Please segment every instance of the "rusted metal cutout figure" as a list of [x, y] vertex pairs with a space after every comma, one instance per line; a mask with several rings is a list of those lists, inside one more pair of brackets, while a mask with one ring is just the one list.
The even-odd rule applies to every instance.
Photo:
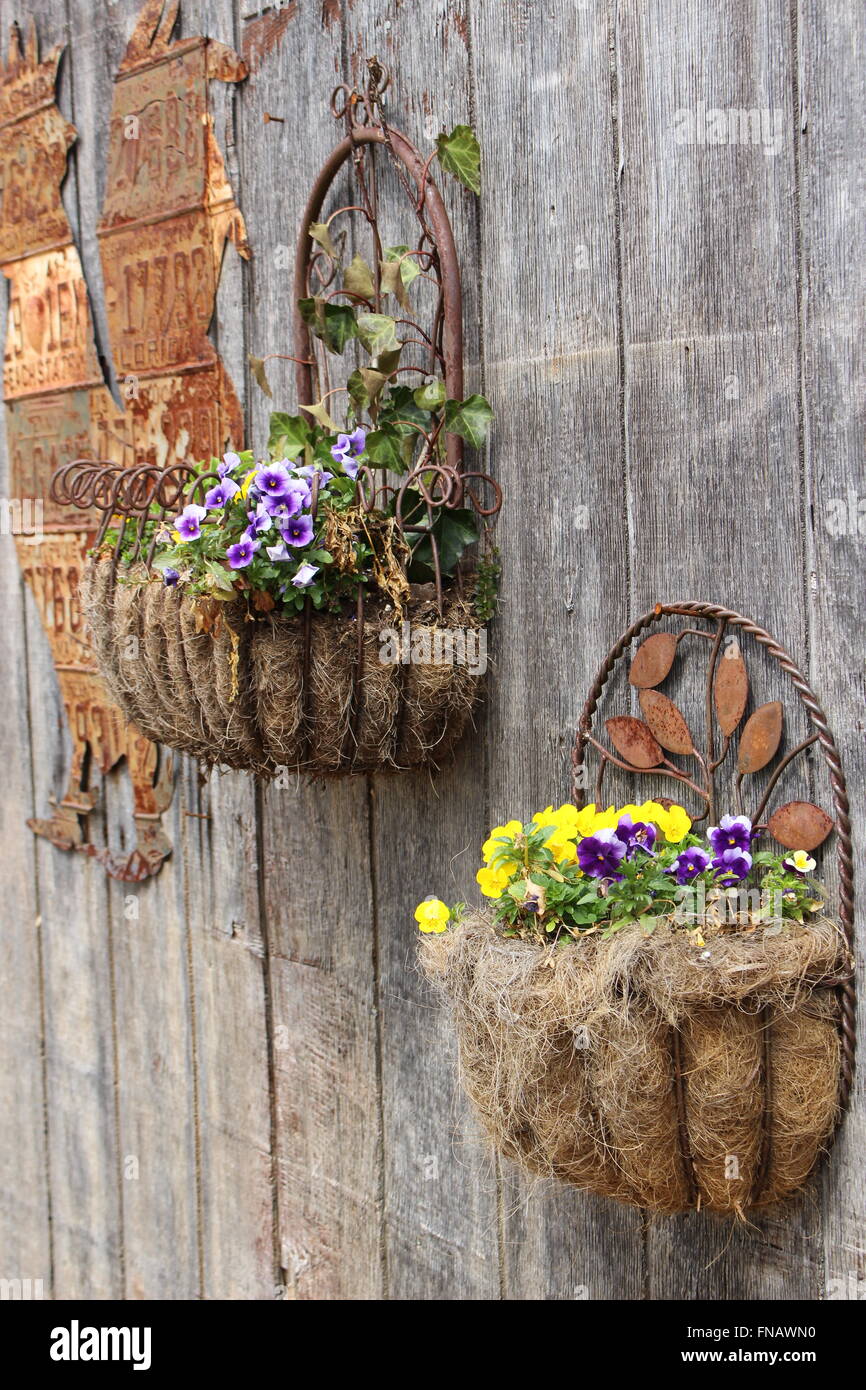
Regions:
[[[811, 851], [821, 845], [835, 827], [839, 894], [838, 920], [849, 948], [853, 953], [853, 859], [848, 795], [839, 753], [824, 713], [810, 685], [787, 652], [763, 628], [734, 611], [704, 602], [661, 604], [642, 616], [622, 635], [603, 662], [582, 711], [572, 753], [573, 788], [576, 805], [586, 802], [585, 756], [590, 747], [599, 757], [592, 800], [600, 806], [606, 768], [611, 764], [638, 777], [663, 777], [680, 791], [676, 799], [699, 804], [689, 812], [693, 821], [716, 820], [719, 808], [715, 786], [738, 735], [736, 767], [731, 773], [733, 809], [750, 818], [753, 833], [772, 836], [787, 849]], [[791, 681], [809, 720], [809, 734], [776, 759], [783, 740], [784, 711], [780, 701], [758, 704], [743, 724], [749, 698], [749, 678], [739, 638], [753, 640], [771, 656]], [[701, 752], [679, 707], [658, 689], [697, 638], [708, 653], [703, 695], [705, 745]], [[666, 616], [688, 620], [678, 630], [662, 631], [643, 638], [631, 662], [628, 680], [637, 695], [643, 718], [618, 714], [604, 721], [612, 750], [593, 735], [593, 720], [609, 677], [634, 640]], [[778, 782], [790, 765], [814, 745], [822, 752], [832, 793], [834, 819], [814, 803], [796, 800], [785, 803], [767, 818], [767, 811]], [[856, 1008], [855, 983], [850, 976], [839, 983], [841, 1060], [840, 1108], [847, 1108], [853, 1076]], [[762, 790], [745, 806], [745, 785], [760, 772], [766, 774]], [[665, 805], [671, 798], [656, 797]]]
[[[77, 600], [78, 577], [96, 525], [95, 512], [75, 513], [53, 501], [50, 484], [55, 469], [71, 458], [99, 458], [124, 471], [143, 463], [162, 468], [241, 444], [243, 425], [237, 397], [206, 331], [213, 313], [224, 245], [230, 238], [244, 257], [249, 254], [243, 220], [236, 206], [213, 131], [208, 85], [212, 78], [235, 83], [247, 74], [243, 62], [225, 46], [200, 36], [172, 42], [179, 1], [146, 0], [116, 76], [111, 115], [107, 190], [99, 232], [111, 347], [122, 403], [107, 388], [98, 357], [84, 272], [60, 194], [75, 130], [59, 111], [54, 98], [61, 46], [40, 60], [35, 22], [29, 24], [26, 40], [13, 27], [6, 64], [0, 70], [0, 265], [10, 285], [3, 381], [12, 494], [24, 523], [15, 527], [18, 556], [50, 641], [73, 746], [67, 789], [48, 817], [28, 824], [63, 850], [74, 849], [97, 859], [111, 876], [134, 881], [157, 872], [171, 848], [160, 821], [172, 797], [171, 762], [135, 730], [106, 698], [82, 629]], [[92, 764], [105, 774], [126, 756], [132, 782], [137, 843], [129, 854], [94, 844], [87, 838], [87, 819], [98, 795], [90, 786]]]

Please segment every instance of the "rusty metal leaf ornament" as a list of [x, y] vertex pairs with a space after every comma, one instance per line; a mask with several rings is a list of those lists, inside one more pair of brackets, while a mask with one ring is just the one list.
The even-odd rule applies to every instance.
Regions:
[[737, 769], [741, 775], [751, 775], [765, 767], [774, 756], [780, 744], [783, 724], [783, 706], [778, 700], [764, 704], [756, 709], [747, 721], [740, 738]]
[[678, 707], [666, 696], [657, 690], [642, 689], [639, 698], [641, 708], [649, 728], [662, 748], [670, 752], [689, 756], [694, 753], [693, 739], [685, 719]]
[[629, 680], [632, 685], [641, 689], [656, 687], [669, 673], [677, 651], [678, 639], [674, 633], [658, 633], [647, 638], [638, 648], [629, 670]]
[[664, 760], [662, 749], [647, 724], [641, 720], [630, 716], [620, 716], [607, 719], [605, 725], [608, 734], [616, 750], [635, 768], [647, 769], [660, 765]]
[[744, 714], [749, 692], [749, 684], [748, 675], [744, 661], [738, 650], [734, 651], [729, 649], [720, 661], [716, 672], [713, 695], [717, 719], [722, 732], [729, 737], [738, 726]]
[[796, 801], [785, 804], [776, 811], [768, 822], [768, 830], [776, 840], [788, 849], [810, 851], [822, 844], [834, 827], [834, 822], [822, 809], [811, 803]]

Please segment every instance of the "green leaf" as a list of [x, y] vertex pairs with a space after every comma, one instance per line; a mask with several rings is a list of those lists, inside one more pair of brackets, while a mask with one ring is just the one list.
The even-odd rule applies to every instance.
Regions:
[[396, 370], [399, 365], [402, 349], [402, 343], [396, 349], [380, 353], [376, 356], [374, 364], [377, 371], [383, 374], [386, 378], [391, 376]]
[[432, 423], [429, 411], [423, 409], [416, 403], [413, 389], [407, 386], [393, 386], [390, 390], [380, 414], [380, 422], [389, 422], [400, 433], [415, 440], [419, 438], [418, 430], [413, 428], [413, 424], [427, 431]]
[[393, 294], [403, 308], [409, 308], [409, 301], [399, 263], [380, 261], [380, 286], [383, 294]]
[[447, 430], [460, 436], [477, 448], [483, 443], [489, 431], [490, 424], [494, 417], [493, 411], [486, 399], [482, 395], [472, 394], [463, 401], [449, 400], [445, 401], [445, 426]]
[[343, 276], [343, 286], [346, 291], [366, 299], [371, 298], [374, 294], [375, 290], [373, 278], [370, 268], [360, 254], [356, 254]]
[[404, 285], [408, 288], [421, 272], [419, 264], [414, 257], [408, 255], [410, 248], [404, 244], [385, 249], [385, 262], [399, 262], [401, 275]]
[[403, 448], [403, 440], [399, 432], [392, 427], [385, 427], [369, 433], [366, 438], [365, 452], [371, 463], [402, 473], [405, 467]]
[[[433, 529], [439, 548], [440, 565], [443, 575], [448, 576], [453, 574], [465, 549], [477, 540], [478, 534], [474, 513], [468, 509], [448, 510], [442, 507], [437, 513]], [[417, 546], [409, 573], [412, 582], [426, 582], [435, 576], [430, 538], [425, 536]]]
[[265, 365], [263, 359], [250, 354], [248, 358], [253, 375], [256, 381], [265, 394], [271, 399], [273, 394], [268, 381], [265, 369]]
[[332, 418], [329, 414], [323, 402], [320, 402], [310, 405], [299, 404], [299, 409], [305, 411], [310, 415], [324, 428], [332, 433], [339, 432], [339, 425]]
[[353, 306], [328, 303], [320, 297], [300, 299], [297, 304], [302, 317], [316, 337], [324, 341], [330, 351], [342, 354], [346, 342], [357, 335], [358, 329]]
[[416, 405], [426, 411], [435, 411], [443, 404], [446, 398], [446, 389], [444, 383], [437, 377], [414, 390], [413, 397]]
[[205, 567], [217, 588], [225, 592], [234, 592], [234, 578], [231, 571], [214, 560], [206, 560]]
[[370, 313], [361, 313], [357, 320], [357, 334], [365, 348], [370, 352], [371, 356], [377, 357], [381, 354], [397, 350], [401, 345], [396, 333], [396, 323], [394, 318], [386, 315]]
[[443, 169], [453, 175], [468, 188], [476, 194], [480, 194], [480, 149], [476, 136], [468, 125], [456, 125], [449, 136], [443, 131], [436, 139], [438, 157]]
[[314, 241], [318, 243], [333, 260], [339, 262], [340, 255], [331, 237], [328, 225], [324, 223], [312, 223], [309, 228], [309, 234]]
[[365, 409], [377, 400], [387, 380], [386, 376], [372, 368], [360, 368], [353, 372], [348, 379], [347, 386], [350, 398], [355, 404], [359, 410]]
[[300, 415], [293, 416], [283, 412], [272, 412], [270, 418], [270, 430], [268, 442], [269, 452], [273, 458], [286, 458], [293, 461], [301, 455], [310, 438], [310, 426]]

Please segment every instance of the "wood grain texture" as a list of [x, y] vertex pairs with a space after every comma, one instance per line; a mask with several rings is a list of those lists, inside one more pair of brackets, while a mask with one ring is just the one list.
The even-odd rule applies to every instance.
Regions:
[[[305, 785], [292, 778], [262, 790], [259, 803], [261, 868], [271, 1023], [270, 1043], [278, 1190], [276, 1230], [279, 1296], [291, 1299], [373, 1299], [383, 1295], [381, 1085], [379, 1074], [374, 934], [366, 783], [361, 779]], [[250, 269], [246, 328], [250, 350], [260, 357], [269, 352], [291, 352], [291, 273], [301, 212], [317, 170], [341, 134], [327, 109], [330, 92], [342, 76], [342, 21], [338, 7], [302, 6], [286, 27], [269, 62], [262, 62], [243, 91], [242, 200], [256, 209], [255, 255]], [[267, 365], [275, 399], [250, 386], [251, 437], [265, 447], [270, 409], [296, 410], [293, 364], [275, 361]], [[285, 121], [263, 123], [265, 111]]]
[[[620, 418], [620, 351], [617, 306], [617, 243], [613, 195], [615, 173], [610, 111], [607, 20], [603, 8], [509, 4], [472, 6], [472, 38], [478, 131], [483, 153], [482, 261], [486, 387], [497, 417], [490, 458], [506, 494], [497, 537], [503, 556], [502, 607], [494, 628], [494, 662], [485, 737], [489, 782], [487, 827], [568, 799], [570, 742], [584, 693], [611, 637], [626, 624], [627, 566]], [[639, 1297], [643, 1284], [640, 1216], [567, 1190], [531, 1183], [509, 1165], [503, 1175], [504, 1296], [523, 1299]], [[469, 873], [477, 862], [479, 834], [469, 828], [454, 850], [468, 844]], [[545, 511], [531, 500], [533, 487], [541, 488]]]
[[[792, 212], [795, 179], [791, 95], [791, 44], [786, 4], [744, 5], [729, 13], [686, 0], [669, 7], [619, 8], [613, 33], [622, 175], [617, 188], [622, 230], [623, 313], [629, 526], [631, 541], [631, 618], [660, 601], [686, 597], [710, 600], [752, 615], [784, 644], [802, 653], [806, 635], [802, 589], [779, 579], [804, 573], [802, 475], [797, 432], [798, 352], [796, 301], [796, 232]], [[815, 1297], [820, 1231], [813, 1197], [734, 1231], [701, 1214], [653, 1225], [648, 1232], [648, 1293], [655, 1298], [680, 1298], [686, 1281], [702, 1298]], [[768, 111], [769, 130], [781, 130], [778, 148], [744, 140], [739, 116], [721, 145], [701, 142], [699, 112], [715, 108]], [[791, 694], [752, 652], [760, 701], [781, 695], [792, 710]], [[677, 143], [683, 112], [695, 113], [695, 140]], [[683, 708], [692, 728], [703, 728], [701, 703]]]
[[[454, 767], [442, 774], [259, 788], [239, 773], [202, 779], [181, 759], [167, 828], [176, 850], [157, 880], [134, 888], [108, 883], [98, 865], [32, 840], [23, 820], [63, 786], [67, 750], [49, 649], [8, 540], [0, 540], [5, 791], [2, 807], [4, 946], [0, 959], [0, 1277], [42, 1278], [59, 1298], [507, 1300], [861, 1298], [865, 1279], [863, 1084], [822, 1182], [796, 1202], [735, 1229], [700, 1214], [663, 1220], [526, 1178], [488, 1153], [458, 1089], [451, 1031], [416, 968], [412, 908], [427, 893], [476, 902], [477, 849], [489, 825], [568, 798], [568, 750], [580, 706], [603, 655], [628, 622], [659, 599], [700, 598], [739, 608], [770, 629], [807, 669], [839, 739], [852, 794], [860, 891], [865, 881], [862, 590], [866, 497], [863, 462], [863, 15], [810, 0], [645, 3], [496, 0], [363, 0], [273, 8], [224, 0], [182, 0], [181, 34], [206, 33], [254, 57], [247, 83], [215, 92], [218, 135], [255, 254], [245, 266], [228, 247], [212, 334], [246, 405], [247, 441], [264, 449], [269, 410], [296, 408], [292, 364], [269, 363], [273, 402], [248, 380], [246, 353], [290, 352], [291, 265], [301, 209], [313, 177], [339, 134], [326, 105], [337, 80], [363, 81], [363, 58], [375, 52], [393, 71], [388, 117], [423, 148], [451, 123], [470, 119], [482, 142], [483, 200], [445, 183], [464, 273], [467, 388], [488, 393], [498, 418], [485, 461], [504, 486], [502, 610], [491, 630], [490, 696]], [[95, 229], [104, 189], [110, 81], [141, 0], [79, 0], [39, 0], [41, 46], [70, 37], [58, 100], [80, 131], [64, 192], [101, 328], [105, 321]], [[806, 732], [778, 670], [744, 645], [754, 707], [781, 698], [786, 710], [783, 750]], [[93, 829], [117, 842], [133, 833], [124, 768], [107, 778]], [[774, 803], [801, 797], [829, 805], [821, 760], [812, 755], [781, 782]], [[664, 687], [702, 741], [704, 703], [680, 657]], [[602, 714], [640, 714], [624, 662]], [[707, 143], [707, 112], [726, 111], [724, 142]], [[634, 789], [616, 774], [605, 792], [630, 800]], [[383, 208], [396, 217], [395, 187], [384, 174]], [[17, 12], [0, 0], [0, 32]]]
[[[486, 822], [486, 783], [482, 772], [483, 744], [470, 729], [453, 766], [432, 778], [428, 775], [372, 778], [370, 791], [371, 839], [376, 891], [376, 928], [384, 1119], [384, 1232], [389, 1298], [414, 1300], [427, 1297], [481, 1299], [499, 1296], [498, 1201], [495, 1166], [473, 1127], [455, 1081], [453, 1047], [447, 1025], [415, 965], [411, 915], [418, 900], [442, 888], [444, 896], [463, 901], [474, 893], [474, 854], [463, 852]], [[474, 103], [468, 6], [438, 0], [425, 8], [426, 44], [411, 41], [414, 22], [399, 4], [360, 0], [347, 11], [346, 62], [355, 81], [361, 78], [365, 56], [375, 53], [391, 72], [394, 97], [388, 116], [426, 155], [439, 132], [471, 118]], [[478, 205], [473, 196], [441, 173], [434, 173], [447, 201], [460, 258], [464, 295], [466, 390], [484, 390], [482, 291], [479, 260]], [[414, 219], [384, 160], [378, 160], [388, 239], [414, 245]]]
[[[862, 896], [866, 879], [864, 847], [864, 710], [863, 567], [866, 544], [866, 469], [863, 457], [864, 366], [862, 328], [866, 294], [862, 208], [866, 186], [862, 164], [849, 156], [864, 140], [864, 78], [862, 57], [866, 46], [866, 17], [855, 7], [830, 13], [818, 4], [806, 3], [792, 7], [797, 68], [795, 145], [798, 173], [798, 211], [801, 240], [800, 290], [802, 435], [808, 514], [806, 588], [812, 674], [840, 748], [851, 794], [855, 860], [855, 925], [861, 981], [864, 952]], [[862, 1300], [866, 1286], [866, 1184], [861, 1156], [865, 1152], [863, 1054], [851, 1109], [824, 1175], [823, 1218], [824, 1261], [822, 1297]]]

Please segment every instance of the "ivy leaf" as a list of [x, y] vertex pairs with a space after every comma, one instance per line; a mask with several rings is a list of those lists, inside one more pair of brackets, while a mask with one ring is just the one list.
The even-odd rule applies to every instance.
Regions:
[[[478, 531], [474, 513], [468, 509], [449, 510], [442, 507], [437, 513], [433, 528], [433, 534], [438, 542], [441, 573], [447, 577], [453, 574], [464, 551], [478, 539]], [[408, 577], [414, 582], [427, 582], [435, 577], [431, 541], [426, 535], [415, 550]]]
[[299, 409], [305, 411], [310, 415], [325, 429], [331, 433], [339, 432], [339, 425], [332, 418], [325, 407], [324, 402], [320, 402], [310, 405], [299, 404]]
[[444, 383], [437, 377], [414, 390], [413, 397], [416, 405], [423, 410], [431, 412], [437, 410], [446, 400], [446, 391]]
[[372, 298], [375, 289], [373, 278], [370, 268], [362, 257], [356, 253], [351, 263], [345, 272], [343, 278], [343, 286], [346, 291], [365, 299]]
[[403, 308], [409, 308], [409, 301], [402, 275], [400, 266], [398, 262], [392, 262], [380, 261], [380, 285], [383, 294], [393, 294]]
[[456, 125], [449, 136], [443, 131], [437, 138], [436, 144], [438, 157], [443, 169], [453, 175], [468, 188], [476, 194], [480, 194], [480, 149], [476, 136], [468, 125]]
[[487, 400], [481, 395], [473, 394], [461, 402], [456, 400], [445, 400], [445, 426], [447, 430], [458, 435], [475, 447], [481, 446], [487, 436], [494, 414]]
[[366, 438], [365, 452], [370, 461], [376, 465], [390, 469], [396, 472], [402, 472], [405, 467], [403, 448], [405, 443], [399, 432], [392, 426], [386, 426], [368, 434]]
[[334, 261], [339, 262], [340, 255], [331, 237], [329, 227], [326, 223], [312, 223], [308, 230], [311, 237]]
[[273, 458], [286, 458], [292, 461], [301, 455], [310, 439], [310, 426], [301, 416], [293, 416], [283, 412], [272, 412], [270, 418], [270, 429], [268, 443], [269, 452]]
[[372, 368], [360, 368], [353, 372], [348, 379], [347, 384], [349, 396], [359, 410], [365, 409], [377, 400], [387, 380], [386, 376]]
[[263, 359], [250, 354], [248, 358], [254, 378], [262, 390], [269, 398], [273, 398], [273, 394], [268, 381], [265, 369], [265, 365]]
[[414, 258], [408, 255], [410, 248], [404, 244], [385, 249], [385, 262], [399, 262], [401, 277], [407, 289], [421, 272], [420, 267]]
[[387, 399], [382, 408], [379, 422], [391, 424], [404, 437], [409, 436], [414, 440], [418, 438], [418, 431], [412, 425], [417, 425], [427, 431], [431, 424], [430, 413], [416, 403], [412, 388], [400, 385], [391, 387]]
[[386, 315], [371, 313], [361, 313], [357, 320], [357, 334], [363, 345], [371, 355], [378, 358], [382, 354], [397, 350], [402, 346], [396, 334], [396, 323], [394, 318]]
[[330, 351], [341, 354], [347, 341], [357, 335], [358, 329], [353, 308], [348, 305], [340, 305], [328, 303], [320, 297], [302, 299], [298, 300], [298, 307], [304, 322], [308, 325], [315, 336], [324, 341]]
[[390, 377], [396, 370], [399, 365], [402, 349], [402, 343], [396, 349], [389, 351], [379, 353], [375, 360], [375, 368], [386, 377]]

